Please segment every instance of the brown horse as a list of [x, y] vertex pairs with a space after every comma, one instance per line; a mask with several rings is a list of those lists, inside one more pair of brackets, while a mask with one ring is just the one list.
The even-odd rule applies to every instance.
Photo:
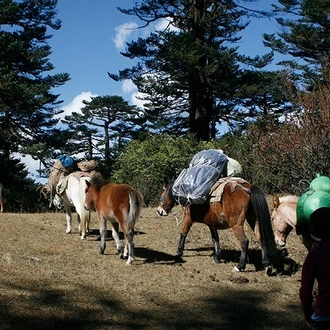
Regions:
[[[133, 241], [135, 224], [139, 216], [143, 201], [142, 195], [139, 192], [129, 185], [112, 183], [108, 184], [93, 182], [87, 182], [85, 206], [86, 210], [96, 210], [100, 226], [100, 235], [101, 239], [99, 252], [103, 255], [106, 247], [105, 241], [107, 236], [107, 221], [110, 221], [112, 226], [112, 235], [116, 243], [118, 252], [121, 258], [125, 258], [128, 257], [127, 264], [131, 264], [134, 259], [134, 245]], [[125, 240], [125, 248], [124, 250], [119, 238], [119, 227], [123, 231]]]
[[4, 202], [3, 197], [3, 192], [4, 188], [2, 184], [0, 182], [0, 212], [3, 212], [3, 206]]
[[[195, 204], [184, 206], [184, 213], [183, 226], [180, 237], [177, 253], [177, 258], [181, 259], [183, 253], [186, 237], [194, 222], [204, 223], [209, 227], [214, 245], [215, 251], [214, 256], [214, 260], [217, 264], [221, 262], [221, 252], [218, 233], [217, 230], [232, 229], [241, 246], [241, 253], [238, 265], [234, 269], [238, 271], [244, 270], [246, 266], [249, 241], [244, 231], [244, 222], [246, 220], [259, 239], [262, 251], [262, 264], [268, 275], [272, 272], [270, 258], [278, 254], [275, 243], [270, 218], [270, 213], [265, 196], [261, 189], [255, 185], [252, 185], [242, 179], [232, 178], [235, 181], [230, 181], [224, 184], [222, 197], [217, 199], [213, 203], [212, 199], [203, 204]], [[172, 193], [172, 183], [165, 181], [163, 187], [163, 191], [161, 195], [161, 200], [157, 210], [158, 214], [162, 216], [167, 216], [176, 203], [175, 199]], [[240, 179], [244, 183], [235, 183]]]
[[[297, 204], [299, 197], [294, 195], [290, 195], [279, 197], [275, 194], [273, 196], [273, 209], [271, 217], [274, 225], [275, 239], [276, 244], [283, 248], [286, 244], [286, 241], [288, 236], [293, 229], [296, 229], [297, 220], [297, 216], [296, 212]], [[305, 228], [299, 236], [302, 242], [309, 252], [310, 251], [314, 243], [310, 235], [309, 228]]]

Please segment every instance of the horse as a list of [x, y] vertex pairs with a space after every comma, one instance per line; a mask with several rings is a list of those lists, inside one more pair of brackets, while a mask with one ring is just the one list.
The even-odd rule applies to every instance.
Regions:
[[[297, 204], [299, 197], [294, 195], [290, 195], [279, 197], [274, 193], [272, 200], [273, 204], [273, 209], [271, 217], [274, 227], [275, 240], [276, 244], [282, 248], [286, 245], [286, 241], [288, 236], [293, 229], [296, 229], [297, 220], [297, 216], [296, 212]], [[309, 228], [306, 228], [300, 236], [301, 241], [308, 251], [310, 251], [314, 243], [311, 237], [310, 233]]]
[[[181, 261], [182, 257], [186, 238], [194, 222], [206, 224], [209, 228], [214, 246], [214, 260], [217, 264], [221, 262], [221, 252], [218, 233], [218, 230], [223, 230], [231, 228], [234, 234], [240, 243], [241, 251], [239, 262], [234, 268], [235, 271], [243, 271], [246, 266], [249, 241], [244, 231], [244, 223], [246, 219], [251, 228], [259, 239], [262, 251], [262, 264], [268, 276], [272, 271], [272, 267], [269, 259], [278, 254], [270, 219], [270, 213], [264, 193], [259, 187], [239, 178], [223, 178], [217, 183], [224, 182], [222, 185], [223, 192], [220, 198], [209, 198], [204, 204], [192, 204], [183, 206], [184, 210], [183, 226], [181, 232], [176, 258]], [[157, 211], [160, 216], [167, 216], [176, 203], [172, 190], [173, 183], [165, 180], [163, 184], [163, 190]]]
[[74, 207], [77, 213], [78, 227], [78, 231], [81, 239], [85, 239], [86, 235], [89, 231], [90, 216], [90, 212], [85, 209], [85, 203], [87, 183], [90, 178], [85, 172], [81, 172], [77, 171], [70, 174], [66, 176], [62, 176], [59, 181], [56, 187], [56, 193], [54, 198], [53, 203], [56, 207], [61, 208], [63, 204], [65, 208], [67, 225], [66, 232], [67, 234], [71, 233], [72, 229], [71, 222], [72, 224], [72, 212], [71, 208]]
[[[106, 248], [107, 226], [107, 221], [110, 221], [112, 228], [112, 236], [116, 243], [118, 253], [121, 258], [127, 258], [127, 265], [131, 264], [134, 260], [135, 256], [133, 239], [134, 235], [134, 227], [139, 217], [143, 202], [143, 198], [141, 194], [131, 186], [126, 184], [122, 184], [110, 183], [106, 184], [91, 180], [93, 181], [87, 182], [86, 193], [85, 208], [88, 210], [96, 210], [100, 227], [100, 234], [101, 240], [99, 248], [99, 253], [103, 255]], [[121, 244], [119, 236], [119, 226], [123, 233], [125, 240], [125, 249]]]
[[3, 206], [4, 202], [3, 197], [3, 192], [4, 188], [2, 184], [0, 182], [0, 211], [2, 214], [3, 210]]

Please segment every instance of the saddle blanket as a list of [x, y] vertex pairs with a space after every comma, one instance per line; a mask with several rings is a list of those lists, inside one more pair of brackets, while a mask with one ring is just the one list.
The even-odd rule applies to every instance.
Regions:
[[58, 183], [56, 187], [56, 193], [61, 196], [67, 187], [69, 177], [70, 177], [71, 174], [73, 176], [78, 180], [83, 177], [90, 177], [89, 173], [87, 172], [79, 171], [75, 171], [69, 175], [63, 176], [60, 178]]
[[229, 184], [231, 188], [231, 192], [234, 192], [238, 186], [242, 188], [247, 192], [249, 193], [249, 189], [244, 187], [243, 184], [249, 183], [247, 181], [241, 178], [237, 177], [223, 177], [225, 178], [220, 178], [212, 187], [209, 194], [211, 198], [209, 202], [221, 202], [222, 200], [223, 193], [224, 187], [228, 184]]

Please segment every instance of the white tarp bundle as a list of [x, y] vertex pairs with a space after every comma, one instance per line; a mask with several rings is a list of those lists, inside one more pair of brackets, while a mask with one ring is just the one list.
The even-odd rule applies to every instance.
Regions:
[[188, 169], [184, 169], [173, 184], [172, 191], [178, 203], [182, 205], [199, 204], [205, 203], [207, 201], [208, 195], [212, 187], [221, 175], [227, 176], [227, 166], [228, 160], [225, 154], [220, 150], [210, 149], [208, 150], [204, 150], [196, 154], [193, 158]]

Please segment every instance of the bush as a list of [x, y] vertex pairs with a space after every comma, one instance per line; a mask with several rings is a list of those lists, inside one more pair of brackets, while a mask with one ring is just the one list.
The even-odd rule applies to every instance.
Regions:
[[168, 135], [155, 135], [142, 142], [134, 140], [130, 142], [116, 162], [112, 180], [118, 183], [127, 183], [132, 185], [143, 194], [146, 205], [156, 205], [158, 204], [164, 178], [169, 179], [176, 179], [182, 170], [188, 167], [191, 160], [194, 155], [201, 150], [213, 148], [220, 149], [222, 144], [216, 141], [208, 142], [197, 142], [193, 135], [187, 138], [175, 137]]
[[253, 182], [260, 182], [267, 193], [282, 192], [299, 195], [306, 191], [310, 182], [315, 178], [317, 173], [330, 177], [330, 160], [329, 156], [330, 152], [330, 95], [330, 88], [321, 84], [318, 88], [311, 92], [303, 91], [298, 92], [293, 100], [293, 110], [290, 115], [280, 122], [272, 121], [272, 118], [268, 118], [268, 121], [262, 125], [254, 124], [250, 126], [248, 133], [250, 141], [252, 141], [251, 150], [246, 156], [250, 164], [249, 173]]

